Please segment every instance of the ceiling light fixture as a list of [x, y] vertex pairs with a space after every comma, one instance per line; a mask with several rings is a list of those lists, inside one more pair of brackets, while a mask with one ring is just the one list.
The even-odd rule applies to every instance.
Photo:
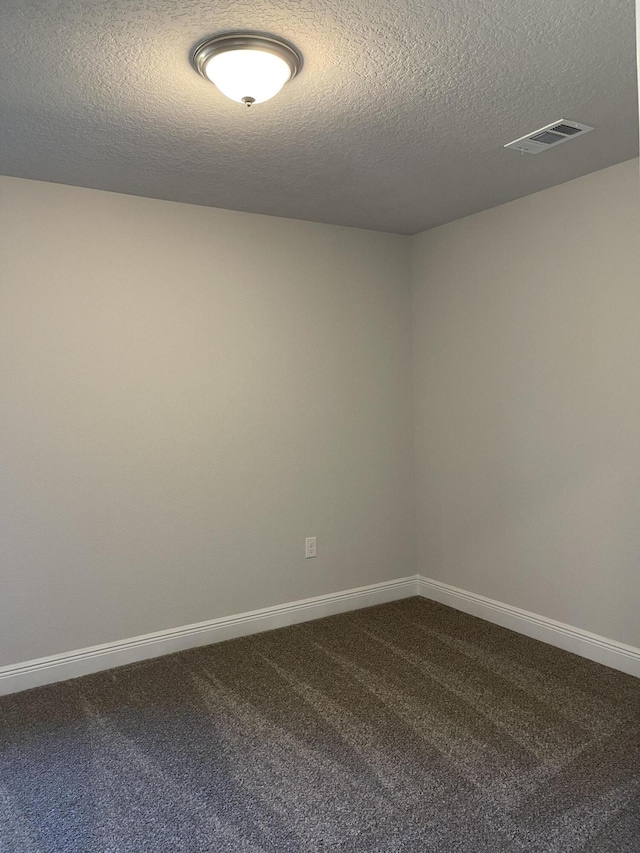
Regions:
[[212, 82], [227, 97], [249, 107], [268, 100], [278, 93], [286, 83], [298, 73], [302, 64], [302, 57], [293, 47], [276, 38], [242, 33], [232, 33], [211, 38], [198, 46], [193, 53], [193, 65], [200, 74]]

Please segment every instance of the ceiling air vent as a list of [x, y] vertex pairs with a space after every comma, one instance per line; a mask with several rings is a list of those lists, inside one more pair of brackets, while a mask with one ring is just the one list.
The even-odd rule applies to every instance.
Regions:
[[507, 144], [503, 147], [526, 153], [537, 154], [592, 130], [593, 127], [562, 119]]

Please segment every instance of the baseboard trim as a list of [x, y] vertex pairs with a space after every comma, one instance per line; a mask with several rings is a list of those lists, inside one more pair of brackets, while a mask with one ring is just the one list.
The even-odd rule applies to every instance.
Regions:
[[419, 575], [389, 581], [292, 602], [78, 650], [0, 668], [0, 696], [82, 676], [188, 649], [409, 597], [419, 595], [634, 676], [640, 677], [640, 648], [633, 647], [504, 603]]
[[184, 650], [349, 611], [417, 595], [417, 575], [315, 597], [172, 629], [29, 661], [0, 668], [0, 695], [5, 695]]
[[640, 677], [640, 649], [592, 633], [548, 618], [441, 582], [417, 575], [418, 594], [422, 596], [533, 638], [634, 676]]

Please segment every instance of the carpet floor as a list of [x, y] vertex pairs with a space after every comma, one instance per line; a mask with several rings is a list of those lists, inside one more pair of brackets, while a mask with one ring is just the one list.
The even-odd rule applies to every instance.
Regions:
[[368, 853], [502, 853], [638, 853], [640, 849], [640, 681], [424, 599], [414, 598], [198, 649], [0, 699], [0, 853], [319, 853], [325, 851]]

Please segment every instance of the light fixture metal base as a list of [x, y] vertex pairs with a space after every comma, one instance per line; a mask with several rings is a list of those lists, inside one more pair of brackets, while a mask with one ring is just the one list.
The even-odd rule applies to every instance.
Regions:
[[287, 63], [291, 72], [290, 80], [298, 73], [302, 65], [302, 57], [294, 47], [281, 40], [271, 36], [257, 35], [249, 33], [227, 33], [208, 39], [197, 46], [193, 54], [192, 61], [195, 68], [203, 77], [207, 78], [205, 71], [208, 61], [217, 54], [234, 50], [259, 50], [277, 55]]

